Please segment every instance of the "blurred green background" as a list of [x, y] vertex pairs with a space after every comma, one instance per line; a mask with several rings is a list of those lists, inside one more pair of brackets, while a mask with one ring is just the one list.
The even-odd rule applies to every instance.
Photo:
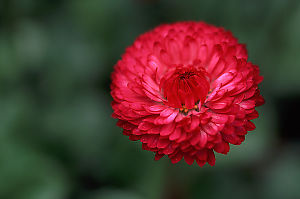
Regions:
[[[298, 128], [300, 95], [300, 0], [231, 0], [227, 1], [213, 0], [206, 1], [196, 0], [91, 0], [0, 0], [0, 199], [196, 199], [200, 198], [213, 199], [225, 198], [236, 199], [244, 198], [289, 199], [300, 199], [300, 133]], [[202, 20], [231, 30], [241, 43], [247, 43], [250, 61], [260, 66], [262, 75], [266, 78], [260, 88], [267, 104], [258, 109], [261, 115], [255, 122], [257, 130], [248, 134], [244, 143], [240, 146], [232, 146], [229, 155], [217, 155], [216, 166], [189, 166], [182, 161], [174, 166], [166, 157], [155, 163], [153, 153], [141, 149], [141, 143], [128, 141], [111, 117], [110, 77], [113, 67], [127, 46], [131, 44], [138, 35], [147, 31], [162, 23], [168, 23], [183, 20]]]

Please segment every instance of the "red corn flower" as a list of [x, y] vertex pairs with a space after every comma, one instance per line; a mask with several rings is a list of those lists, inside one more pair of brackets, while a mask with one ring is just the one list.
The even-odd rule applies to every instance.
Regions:
[[128, 47], [120, 60], [116, 65], [112, 75], [111, 94], [113, 98], [112, 106], [114, 111], [113, 117], [118, 119], [117, 125], [123, 128], [123, 133], [128, 136], [130, 140], [140, 140], [143, 149], [153, 151], [157, 160], [166, 155], [171, 159], [172, 163], [176, 163], [183, 158], [189, 164], [193, 164], [194, 160], [202, 167], [207, 161], [211, 166], [215, 164], [215, 152], [227, 154], [230, 148], [229, 144], [239, 145], [243, 142], [248, 131], [254, 130], [255, 126], [250, 120], [257, 118], [258, 114], [254, 107], [264, 104], [264, 100], [257, 86], [263, 79], [259, 74], [259, 68], [247, 61], [248, 57], [245, 45], [239, 44], [230, 31], [201, 22], [180, 22], [172, 24], [162, 25], [138, 37], [132, 46]]

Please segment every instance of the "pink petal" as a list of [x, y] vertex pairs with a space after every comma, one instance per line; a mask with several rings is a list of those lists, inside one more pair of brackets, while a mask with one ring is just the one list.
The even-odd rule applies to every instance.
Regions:
[[255, 124], [250, 121], [249, 120], [246, 124], [246, 126], [245, 126], [247, 131], [251, 131], [255, 130], [256, 127]]
[[181, 133], [181, 128], [176, 128], [173, 132], [169, 137], [169, 139], [173, 141], [174, 140], [178, 139], [180, 137]]
[[206, 144], [207, 142], [208, 137], [206, 133], [204, 131], [200, 130], [200, 137], [199, 146], [203, 148]]
[[203, 61], [205, 63], [207, 59], [208, 55], [208, 49], [207, 45], [201, 45], [199, 48], [199, 57], [202, 63]]
[[156, 153], [155, 156], [155, 161], [159, 160], [160, 159], [164, 156], [164, 154], [160, 154]]
[[230, 148], [228, 143], [226, 142], [221, 142], [219, 143], [214, 146], [214, 150], [219, 153], [226, 154], [227, 154]]
[[222, 123], [223, 124], [227, 122], [228, 120], [228, 116], [224, 114], [212, 114], [212, 120], [211, 121], [215, 123]]
[[164, 147], [163, 152], [166, 156], [167, 155], [174, 153], [175, 149], [173, 148], [172, 148], [171, 144], [169, 145], [165, 148]]
[[225, 85], [232, 80], [235, 75], [233, 74], [235, 73], [230, 72], [226, 72], [228, 73], [225, 73], [218, 77], [214, 82], [214, 84], [215, 86], [220, 85]]
[[193, 133], [196, 134], [190, 139], [190, 143], [194, 146], [198, 144], [200, 142], [201, 138], [201, 134], [202, 133], [198, 132]]
[[188, 130], [192, 131], [196, 128], [199, 127], [200, 121], [199, 117], [195, 116], [192, 116], [191, 118], [191, 122], [190, 129]]
[[197, 155], [197, 159], [204, 161], [206, 161], [208, 156], [207, 150], [203, 150], [199, 151], [196, 155]]
[[218, 127], [213, 123], [211, 122], [207, 124], [203, 126], [202, 125], [203, 130], [208, 134], [213, 136], [214, 135], [218, 132]]
[[171, 156], [173, 157], [170, 157], [171, 161], [173, 164], [177, 163], [183, 158], [183, 154], [182, 153], [178, 153], [174, 155]]
[[174, 123], [170, 123], [170, 124], [163, 125], [161, 129], [160, 130], [160, 135], [163, 136], [167, 136], [171, 134], [174, 130], [175, 129], [175, 125]]
[[208, 159], [207, 160], [208, 164], [210, 164], [212, 166], [216, 165], [215, 164], [215, 156], [213, 151], [212, 150], [208, 150]]
[[184, 155], [184, 159], [187, 164], [192, 165], [194, 161], [193, 157], [186, 155]]
[[202, 160], [196, 159], [196, 163], [201, 167], [203, 167], [206, 163], [207, 162]]
[[148, 130], [152, 128], [153, 128], [153, 124], [146, 122], [141, 122], [138, 127], [140, 130]]
[[161, 137], [158, 141], [157, 146], [159, 148], [163, 148], [167, 147], [170, 143], [171, 142], [167, 139], [162, 139]]
[[161, 105], [155, 105], [148, 107], [148, 110], [152, 112], [160, 112], [165, 109], [165, 106]]
[[164, 100], [162, 100], [161, 96], [156, 95], [150, 92], [145, 89], [143, 89], [144, 92], [147, 97], [154, 101], [158, 102], [162, 102]]
[[246, 109], [250, 109], [255, 108], [255, 101], [253, 100], [246, 100], [248, 101], [244, 101], [239, 104], [242, 108]]
[[160, 114], [160, 116], [164, 117], [168, 117], [169, 116], [173, 113], [174, 113], [175, 109], [167, 108], [163, 110]]

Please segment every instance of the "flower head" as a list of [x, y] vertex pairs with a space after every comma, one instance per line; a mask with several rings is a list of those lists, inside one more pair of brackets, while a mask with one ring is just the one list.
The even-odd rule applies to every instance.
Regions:
[[180, 22], [175, 24], [162, 25], [140, 36], [126, 51], [116, 65], [112, 75], [111, 94], [113, 98], [112, 106], [114, 111], [113, 117], [119, 119], [117, 125], [123, 128], [123, 133], [128, 136], [130, 140], [140, 140], [143, 149], [153, 151], [157, 160], [166, 155], [171, 159], [172, 163], [176, 163], [183, 158], [189, 165], [196, 161], [199, 166], [203, 166], [207, 162], [211, 165], [215, 164], [214, 152], [225, 154], [230, 150], [229, 144], [239, 145], [243, 142], [248, 131], [254, 130], [255, 126], [250, 120], [257, 118], [259, 113], [254, 108], [265, 103], [257, 86], [263, 79], [259, 74], [259, 68], [247, 61], [248, 57], [245, 45], [239, 44], [229, 31], [201, 22]]

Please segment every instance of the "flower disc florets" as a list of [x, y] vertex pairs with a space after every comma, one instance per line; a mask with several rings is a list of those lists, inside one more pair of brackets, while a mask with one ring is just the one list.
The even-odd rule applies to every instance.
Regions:
[[254, 107], [261, 105], [264, 101], [259, 92], [258, 85], [263, 79], [259, 74], [259, 68], [248, 61], [247, 51], [244, 45], [238, 43], [229, 31], [201, 22], [182, 22], [168, 25], [162, 25], [142, 35], [127, 49], [122, 58], [116, 65], [112, 77], [111, 92], [113, 99], [112, 106], [114, 111], [113, 116], [119, 120], [117, 124], [124, 129], [123, 133], [133, 140], [141, 140], [143, 149], [155, 152], [156, 161], [166, 154], [174, 164], [184, 158], [187, 163], [191, 164], [196, 160], [199, 166], [203, 166], [207, 162], [211, 165], [215, 164], [214, 152], [226, 154], [229, 150], [229, 143], [238, 145], [243, 142], [248, 131], [254, 130], [255, 126], [250, 120], [257, 118], [258, 114]]

